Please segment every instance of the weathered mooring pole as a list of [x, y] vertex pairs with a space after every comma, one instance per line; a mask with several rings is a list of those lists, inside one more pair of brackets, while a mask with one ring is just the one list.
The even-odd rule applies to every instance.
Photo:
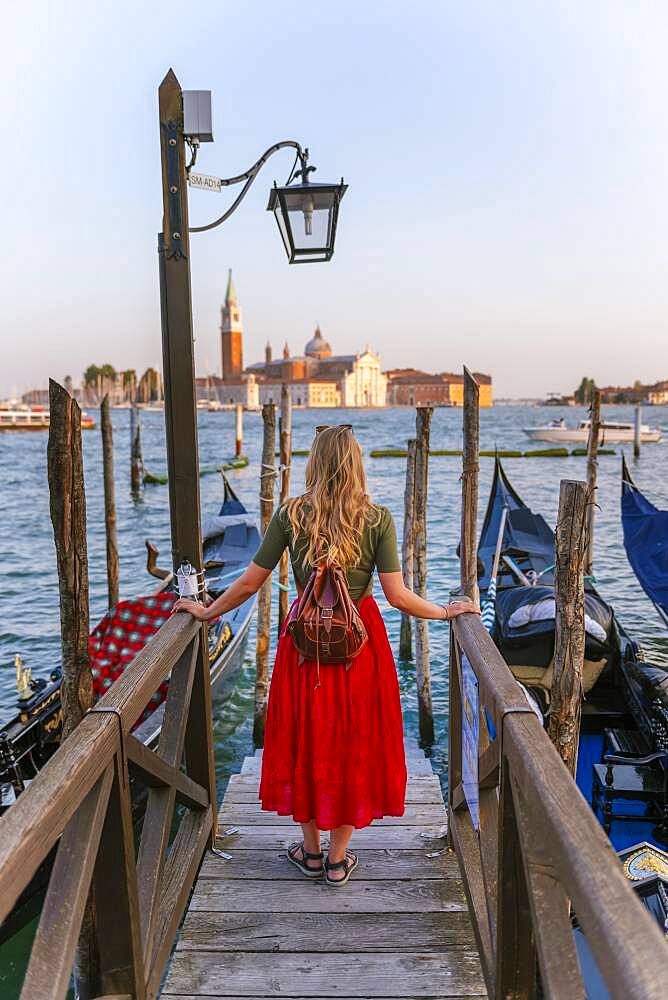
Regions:
[[642, 428], [642, 407], [638, 404], [635, 408], [634, 421], [634, 456], [636, 459], [640, 457], [641, 450]]
[[55, 381], [49, 380], [50, 420], [47, 457], [51, 515], [58, 568], [63, 672], [61, 687], [61, 700], [63, 711], [63, 739], [76, 727], [93, 703], [93, 690], [89, 659], [89, 619], [86, 511], [81, 440], [80, 409], [75, 400]]
[[[280, 505], [284, 504], [289, 497], [291, 464], [292, 440], [291, 414], [292, 400], [289, 386], [283, 385], [281, 389], [281, 409], [279, 425], [280, 499]], [[288, 586], [289, 574], [289, 555], [287, 549], [282, 554], [279, 566], [278, 628], [279, 633], [288, 614], [289, 604]]]
[[[402, 545], [402, 572], [404, 584], [408, 589], [413, 590], [414, 580], [414, 541], [416, 532], [415, 519], [415, 479], [417, 443], [415, 439], [410, 439], [407, 444], [407, 453], [406, 476], [404, 498], [404, 515]], [[412, 618], [402, 611], [400, 627], [399, 656], [400, 660], [410, 660], [413, 654], [412, 647]]]
[[235, 456], [240, 457], [243, 452], [243, 406], [239, 402], [235, 407]]
[[110, 412], [108, 393], [104, 398], [101, 405], [101, 433], [102, 439], [106, 548], [108, 603], [110, 608], [115, 606], [119, 600], [119, 565], [117, 539], [117, 529], [114, 490], [113, 443], [113, 430]]
[[[420, 596], [426, 599], [427, 585], [427, 511], [429, 446], [432, 411], [431, 407], [418, 407], [416, 414], [415, 502], [414, 569], [414, 590]], [[434, 744], [434, 731], [430, 668], [428, 621], [418, 618], [415, 622], [415, 655], [420, 741], [423, 746]]]
[[584, 575], [583, 571], [588, 503], [592, 502], [585, 482], [563, 480], [561, 484], [555, 548], [555, 600], [556, 604], [554, 661], [549, 722], [549, 735], [559, 754], [573, 776], [576, 773], [582, 697], [582, 678], [585, 642], [584, 607]]
[[[63, 720], [62, 741], [74, 730], [94, 701], [93, 684], [89, 656], [89, 605], [86, 524], [86, 508], [80, 423], [81, 413], [77, 403], [62, 386], [50, 379], [49, 386], [50, 422], [47, 455], [50, 507], [57, 561], [60, 608], [62, 658], [62, 677], [60, 691]], [[78, 996], [85, 1000], [99, 993], [99, 964], [94, 931], [94, 905], [91, 897], [86, 905], [77, 948], [74, 972]]]
[[[200, 575], [203, 571], [199, 479], [199, 467], [192, 320], [188, 200], [182, 90], [175, 75], [170, 69], [159, 87], [159, 105], [163, 214], [162, 230], [158, 238], [166, 440], [173, 568], [175, 573], [183, 560], [188, 560]], [[191, 708], [185, 740], [185, 752], [190, 776], [208, 791], [212, 810], [211, 844], [215, 843], [217, 800], [213, 745], [210, 680], [207, 629], [202, 624], [190, 704]]]
[[130, 411], [131, 467], [131, 489], [133, 493], [138, 493], [142, 487], [143, 481], [143, 462], [141, 440], [141, 431], [140, 412], [134, 401]]
[[585, 546], [584, 571], [585, 575], [593, 575], [594, 536], [598, 463], [598, 455], [600, 432], [600, 389], [594, 389], [591, 401], [590, 426], [588, 442], [587, 459], [587, 485], [589, 501], [588, 500]]
[[461, 591], [478, 606], [479, 602], [479, 591], [477, 573], [477, 519], [479, 468], [479, 388], [478, 384], [468, 369], [464, 366], [463, 412], [462, 512], [461, 517], [460, 568]]
[[[269, 655], [272, 581], [270, 576], [260, 588], [258, 599], [257, 622], [255, 696], [253, 738], [256, 747], [263, 747], [269, 684]], [[261, 529], [263, 536], [266, 531], [273, 514], [274, 504], [275, 462], [275, 443], [276, 435], [274, 402], [263, 404], [262, 412], [264, 433], [260, 479], [260, 509]]]

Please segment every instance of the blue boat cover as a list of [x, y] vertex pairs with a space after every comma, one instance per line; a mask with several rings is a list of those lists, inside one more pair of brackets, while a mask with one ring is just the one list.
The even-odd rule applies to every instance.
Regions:
[[636, 486], [625, 479], [622, 485], [622, 498], [621, 503], [624, 544], [629, 561], [642, 587], [668, 622], [668, 511], [661, 511], [648, 501]]

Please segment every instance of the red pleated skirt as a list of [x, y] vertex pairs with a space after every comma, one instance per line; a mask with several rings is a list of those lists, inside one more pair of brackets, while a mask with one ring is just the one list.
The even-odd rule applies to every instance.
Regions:
[[345, 824], [360, 828], [384, 816], [403, 816], [406, 780], [402, 717], [397, 672], [384, 624], [375, 600], [370, 595], [360, 602], [359, 609], [370, 639], [347, 670], [344, 664], [320, 665], [320, 684], [317, 688], [317, 666], [315, 661], [298, 662], [299, 655], [289, 636], [283, 633], [279, 641], [270, 689], [259, 795], [263, 810], [291, 816], [298, 824], [314, 821], [320, 830], [330, 830]]

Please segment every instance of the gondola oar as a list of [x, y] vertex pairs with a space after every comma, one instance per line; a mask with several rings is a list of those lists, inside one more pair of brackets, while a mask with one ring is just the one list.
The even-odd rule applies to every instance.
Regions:
[[508, 506], [503, 506], [501, 513], [499, 531], [497, 537], [496, 547], [492, 565], [489, 584], [486, 599], [481, 610], [482, 623], [491, 634], [494, 625], [495, 617], [495, 611], [497, 580], [504, 534], [509, 509]]

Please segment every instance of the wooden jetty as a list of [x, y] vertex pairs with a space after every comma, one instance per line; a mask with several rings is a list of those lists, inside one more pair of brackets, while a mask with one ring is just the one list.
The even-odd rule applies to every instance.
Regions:
[[447, 816], [438, 778], [414, 741], [407, 741], [408, 780], [405, 816], [385, 819], [355, 833], [351, 847], [359, 853], [360, 865], [345, 888], [333, 890], [321, 881], [308, 882], [286, 859], [286, 845], [301, 837], [301, 831], [289, 819], [261, 812], [258, 797], [261, 751], [245, 760], [240, 774], [231, 777], [219, 814], [216, 844], [223, 854], [206, 853], [162, 994], [164, 1000], [201, 997], [470, 997], [487, 995], [457, 859], [445, 843]]
[[[477, 615], [463, 615], [451, 623], [447, 813], [437, 779], [414, 743], [408, 747], [410, 777], [405, 815], [375, 823], [354, 835], [362, 864], [347, 886], [336, 889], [303, 880], [284, 860], [285, 845], [296, 836], [291, 821], [261, 812], [257, 798], [259, 757], [248, 758], [227, 789], [218, 819], [207, 629], [185, 614], [167, 620], [92, 709], [80, 699], [82, 718], [0, 821], [0, 921], [9, 915], [38, 873], [50, 874], [21, 995], [22, 1000], [66, 1000], [74, 961], [87, 951], [87, 995], [93, 1000], [154, 1000], [158, 997], [295, 998], [489, 997], [499, 1000], [585, 1000], [585, 989], [573, 932], [573, 919], [612, 1000], [659, 1000], [665, 996], [668, 951], [661, 930], [633, 892], [609, 841]], [[170, 519], [174, 571], [184, 559], [203, 571], [193, 353], [186, 162], [182, 92], [171, 70], [159, 90], [164, 219], [159, 241]], [[467, 371], [461, 559], [465, 594], [476, 595], [477, 387]], [[159, 742], [146, 747], [132, 732], [153, 692], [170, 678]], [[67, 642], [76, 636], [63, 615]], [[83, 541], [74, 555], [86, 556]]]

